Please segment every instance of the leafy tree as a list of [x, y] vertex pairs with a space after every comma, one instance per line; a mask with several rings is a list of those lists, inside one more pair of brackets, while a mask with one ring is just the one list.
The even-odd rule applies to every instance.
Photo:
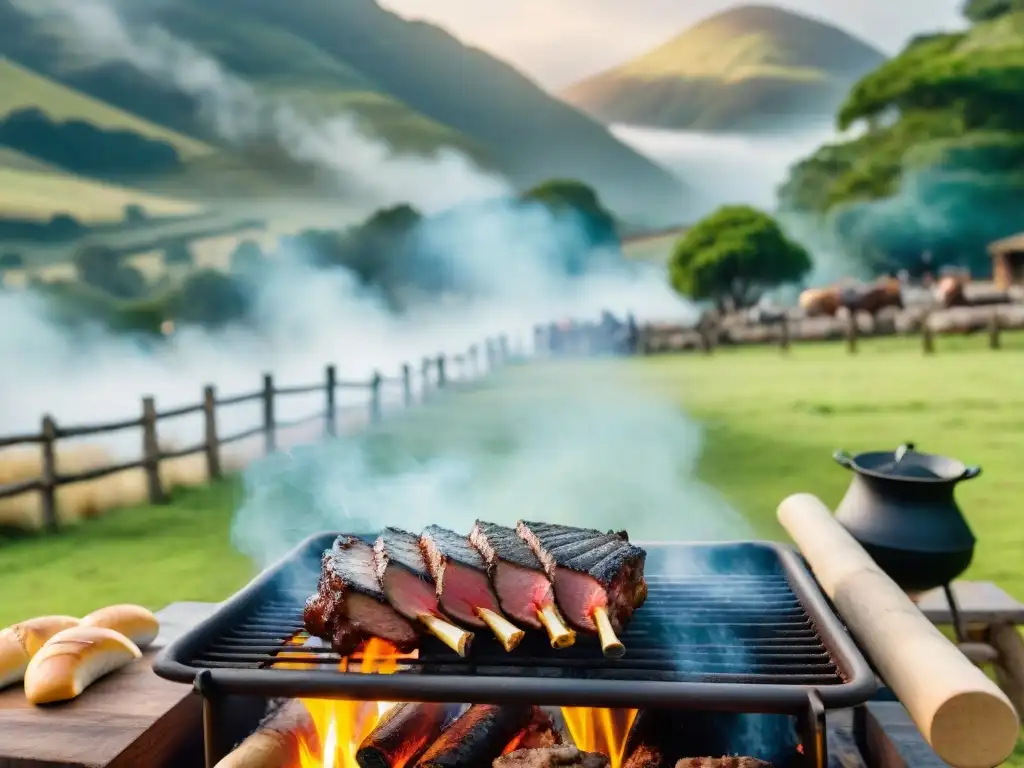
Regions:
[[618, 237], [615, 221], [611, 213], [604, 207], [595, 191], [584, 183], [574, 180], [554, 179], [546, 182], [530, 190], [523, 195], [523, 200], [536, 202], [544, 205], [556, 213], [574, 212], [579, 218], [589, 244], [595, 247], [618, 245]]
[[249, 274], [258, 269], [264, 264], [266, 258], [259, 244], [255, 240], [246, 239], [239, 243], [230, 256], [230, 272], [234, 274]]
[[163, 256], [163, 261], [166, 267], [179, 266], [192, 266], [195, 262], [194, 256], [187, 242], [183, 241], [177, 241], [168, 246], [164, 251]]
[[992, 20], [1011, 13], [1024, 10], [1024, 1], [1020, 0], [966, 0], [962, 10], [965, 17], [972, 22], [979, 22]]
[[749, 306], [757, 301], [765, 290], [799, 280], [812, 268], [811, 259], [803, 247], [787, 238], [776, 221], [763, 212], [747, 206], [725, 206], [693, 226], [677, 243], [669, 263], [670, 282], [678, 293], [699, 300], [713, 300], [723, 309]]
[[94, 287], [109, 291], [114, 284], [119, 270], [123, 263], [123, 255], [109, 246], [97, 244], [91, 244], [80, 248], [73, 257], [73, 263], [80, 280]]
[[131, 300], [143, 298], [148, 292], [148, 285], [145, 277], [139, 269], [129, 264], [121, 264], [110, 277], [110, 283], [104, 289], [117, 299]]
[[0, 271], [11, 269], [20, 269], [24, 268], [25, 264], [24, 258], [21, 254], [13, 252], [7, 252], [0, 255]]
[[174, 303], [175, 317], [182, 322], [198, 324], [208, 327], [218, 328], [243, 319], [250, 309], [250, 297], [240, 283], [230, 276], [214, 270], [205, 269], [193, 273], [183, 282]]
[[123, 218], [126, 223], [135, 224], [146, 222], [148, 218], [145, 208], [141, 205], [137, 204], [126, 204], [123, 213]]

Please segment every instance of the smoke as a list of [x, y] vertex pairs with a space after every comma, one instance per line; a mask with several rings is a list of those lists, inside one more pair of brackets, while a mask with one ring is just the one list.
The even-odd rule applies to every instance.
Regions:
[[445, 148], [430, 159], [396, 155], [389, 146], [362, 133], [353, 117], [343, 114], [324, 119], [307, 115], [286, 101], [261, 94], [253, 86], [224, 69], [218, 61], [154, 24], [129, 23], [112, 0], [33, 0], [22, 8], [24, 12], [70, 25], [74, 34], [70, 42], [81, 56], [96, 63], [122, 62], [196, 100], [201, 116], [222, 139], [240, 146], [268, 136], [295, 161], [312, 164], [337, 174], [338, 185], [372, 209], [407, 202], [424, 211], [438, 210], [468, 200], [508, 193], [505, 181], [476, 169], [464, 155]]

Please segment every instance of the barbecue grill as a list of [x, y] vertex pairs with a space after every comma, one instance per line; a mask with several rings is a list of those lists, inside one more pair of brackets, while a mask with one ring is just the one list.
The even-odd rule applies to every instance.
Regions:
[[[170, 680], [194, 684], [203, 697], [208, 768], [227, 753], [215, 738], [223, 695], [236, 694], [267, 697], [477, 703], [623, 708], [675, 708], [723, 712], [776, 713], [796, 716], [808, 764], [825, 766], [824, 709], [852, 707], [869, 699], [877, 687], [871, 669], [836, 617], [800, 558], [791, 548], [769, 543], [690, 544], [674, 543], [642, 544], [647, 551], [648, 597], [620, 637], [627, 650], [624, 659], [604, 659], [597, 638], [583, 635], [572, 648], [553, 650], [541, 632], [530, 633], [517, 650], [507, 654], [497, 641], [480, 634], [465, 659], [425, 634], [417, 658], [398, 657], [400, 666], [394, 675], [339, 672], [340, 657], [325, 647], [293, 645], [301, 630], [304, 600], [315, 591], [322, 553], [338, 535], [325, 533], [311, 537], [228, 601], [211, 617], [165, 649], [154, 663], [155, 673]], [[288, 660], [287, 652], [301, 651], [304, 669], [283, 669], [272, 665]]]

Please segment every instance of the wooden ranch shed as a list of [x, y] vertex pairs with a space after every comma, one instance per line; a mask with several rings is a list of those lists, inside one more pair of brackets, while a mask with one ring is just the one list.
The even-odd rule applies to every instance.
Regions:
[[987, 247], [993, 262], [993, 280], [995, 287], [999, 290], [1005, 291], [1014, 285], [1024, 285], [1024, 232], [992, 243]]

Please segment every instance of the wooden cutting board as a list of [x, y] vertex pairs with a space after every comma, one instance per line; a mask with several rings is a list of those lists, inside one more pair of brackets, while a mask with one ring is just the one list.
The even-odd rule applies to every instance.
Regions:
[[159, 649], [210, 614], [217, 605], [205, 603], [177, 603], [158, 613], [161, 624], [161, 635], [143, 658], [95, 683], [73, 701], [37, 708], [26, 701], [21, 687], [17, 685], [0, 692], [0, 768], [170, 768], [180, 766], [182, 743], [202, 736], [201, 700], [189, 686], [164, 680], [151, 672], [152, 661]]

